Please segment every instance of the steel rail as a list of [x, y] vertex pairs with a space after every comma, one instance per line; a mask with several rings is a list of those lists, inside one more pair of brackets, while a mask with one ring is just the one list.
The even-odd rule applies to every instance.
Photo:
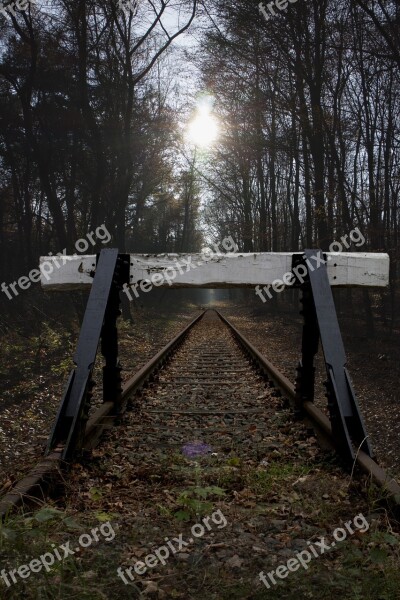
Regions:
[[[248, 339], [244, 337], [232, 323], [218, 311], [216, 311], [221, 320], [229, 327], [234, 336], [248, 355], [254, 360], [265, 374], [281, 392], [283, 396], [287, 397], [293, 406], [295, 398], [295, 387], [286, 376], [279, 372], [275, 366], [265, 357], [258, 350]], [[362, 450], [358, 450], [355, 461], [365, 473], [369, 475], [373, 481], [387, 493], [387, 499], [393, 506], [398, 513], [400, 510], [400, 485], [392, 478], [387, 474], [385, 470], [381, 467]], [[303, 409], [307, 419], [328, 444], [333, 448], [336, 448], [329, 419], [314, 403], [307, 401], [303, 403]]]
[[[121, 398], [126, 401], [122, 404], [123, 410], [116, 413], [114, 402], [106, 401], [99, 406], [90, 418], [86, 426], [84, 442], [84, 450], [90, 450], [97, 446], [104, 431], [112, 426], [126, 409], [131, 395], [140, 390], [146, 383], [162, 366], [183, 342], [187, 335], [194, 326], [205, 315], [205, 310], [191, 320], [188, 325], [169, 342], [123, 385]], [[47, 493], [61, 483], [68, 464], [62, 457], [64, 446], [58, 446], [47, 456], [40, 460], [34, 468], [18, 482], [13, 487], [0, 501], [0, 518], [4, 519], [8, 514], [21, 505], [41, 504], [45, 499]]]
[[[61, 483], [68, 464], [61, 459], [64, 447], [60, 446], [42, 460], [0, 500], [0, 515], [2, 519], [14, 509], [21, 505], [39, 504], [45, 500], [47, 493]], [[186, 327], [124, 384], [122, 394], [124, 400], [122, 412], [126, 410], [130, 396], [139, 390], [162, 366], [183, 342], [190, 330], [205, 315], [205, 311], [195, 317]], [[295, 393], [294, 385], [246, 338], [219, 311], [215, 311], [231, 331], [235, 338], [245, 351], [280, 392], [285, 397], [294, 405]], [[94, 413], [87, 423], [84, 448], [89, 450], [97, 446], [104, 431], [112, 426], [122, 413], [116, 413], [114, 402], [104, 402]], [[387, 492], [387, 498], [396, 509], [400, 510], [400, 487], [394, 479], [390, 478], [382, 468], [362, 450], [357, 452], [356, 461], [362, 470], [371, 476], [372, 480]], [[303, 407], [307, 420], [331, 448], [335, 448], [330, 421], [328, 417], [311, 402], [304, 402]]]

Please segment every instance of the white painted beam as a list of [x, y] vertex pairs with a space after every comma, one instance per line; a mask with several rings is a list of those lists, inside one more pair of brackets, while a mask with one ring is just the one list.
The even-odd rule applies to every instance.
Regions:
[[[213, 254], [207, 257], [201, 254], [164, 254], [158, 255], [130, 254], [130, 285], [139, 286], [141, 281], [150, 280], [157, 287], [197, 287], [214, 288], [249, 287], [270, 285], [277, 280], [281, 280], [286, 273], [290, 273], [293, 253], [256, 253], [246, 254], [240, 253], [228, 254]], [[389, 282], [389, 255], [382, 253], [363, 253], [327, 253], [329, 279], [331, 286], [386, 287]], [[92, 281], [91, 273], [95, 271], [96, 256], [91, 255], [68, 257], [41, 257], [40, 262], [42, 287], [46, 290], [57, 291], [89, 288]]]

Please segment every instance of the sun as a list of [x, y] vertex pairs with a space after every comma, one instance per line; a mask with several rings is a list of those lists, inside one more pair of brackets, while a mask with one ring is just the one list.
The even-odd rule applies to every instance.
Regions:
[[206, 105], [198, 106], [197, 114], [188, 125], [187, 132], [187, 139], [197, 146], [204, 148], [211, 146], [217, 139], [219, 134], [219, 130], [218, 123], [215, 117], [210, 114], [210, 108]]

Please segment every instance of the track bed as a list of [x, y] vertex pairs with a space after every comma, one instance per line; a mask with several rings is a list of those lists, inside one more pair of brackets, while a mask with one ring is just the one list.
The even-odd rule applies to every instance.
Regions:
[[[394, 525], [388, 523], [385, 511], [366, 498], [367, 482], [362, 479], [352, 483], [332, 454], [323, 453], [311, 432], [294, 420], [292, 410], [248, 360], [226, 326], [214, 311], [208, 311], [189, 333], [184, 342], [142, 392], [130, 398], [131, 409], [125, 413], [120, 424], [109, 431], [90, 459], [73, 465], [67, 480], [65, 496], [56, 504], [62, 512], [61, 523], [72, 516], [82, 530], [66, 532], [65, 526], [48, 531], [47, 543], [76, 539], [81, 531], [90, 532], [94, 526], [110, 521], [116, 536], [112, 540], [95, 543], [70, 558], [65, 570], [46, 579], [54, 598], [118, 598], [150, 598], [196, 600], [333, 598], [400, 599], [397, 570], [399, 536]], [[276, 569], [302, 557], [305, 564], [281, 577], [276, 575]], [[26, 589], [26, 598], [34, 598], [32, 585], [39, 584], [41, 573]], [[336, 541], [332, 533], [339, 527], [346, 533], [344, 541]], [[332, 549], [320, 553], [321, 538]], [[267, 583], [259, 579], [262, 571]], [[63, 593], [55, 596], [55, 587]]]

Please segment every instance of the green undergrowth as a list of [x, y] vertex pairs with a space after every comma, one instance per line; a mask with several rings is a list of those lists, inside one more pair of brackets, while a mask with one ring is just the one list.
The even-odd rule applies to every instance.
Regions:
[[[66, 376], [72, 365], [73, 344], [71, 340], [72, 334], [61, 327], [52, 326], [48, 323], [41, 323], [39, 334], [28, 336], [17, 330], [10, 331], [3, 336], [0, 351], [0, 374], [10, 379], [11, 384], [18, 384], [21, 378], [21, 365], [23, 365], [23, 371], [25, 378], [29, 376], [34, 378], [33, 385], [38, 373], [50, 360], [49, 372], [55, 376]], [[18, 377], [14, 382], [14, 373]]]
[[[21, 513], [8, 517], [0, 529], [1, 566], [6, 573], [30, 562], [70, 541], [71, 548], [75, 549], [80, 536], [110, 522], [116, 537], [108, 542], [101, 535], [99, 541], [37, 573], [31, 573], [26, 580], [17, 576], [17, 583], [8, 587], [0, 578], [0, 597], [9, 600], [60, 600], [78, 598], [93, 600], [113, 598], [146, 598], [143, 580], [126, 587], [115, 575], [128, 543], [140, 548], [143, 540], [153, 540], [155, 546], [162, 544], [165, 536], [172, 537], [180, 531], [187, 533], [189, 527], [218, 507], [227, 518], [228, 526], [220, 532], [217, 545], [224, 547], [223, 558], [194, 551], [187, 564], [171, 559], [166, 567], [159, 567], [151, 578], [167, 586], [168, 595], [150, 596], [159, 599], [196, 600], [291, 600], [308, 599], [335, 600], [339, 597], [348, 600], [400, 600], [400, 539], [398, 524], [389, 519], [386, 509], [381, 506], [382, 493], [367, 481], [353, 482], [345, 495], [334, 480], [335, 466], [323, 472], [320, 464], [306, 465], [281, 461], [272, 462], [265, 468], [247, 469], [236, 456], [225, 457], [223, 464], [208, 471], [204, 464], [189, 465], [187, 460], [177, 454], [170, 467], [183, 469], [187, 477], [181, 485], [170, 489], [171, 502], [145, 509], [147, 516], [138, 527], [124, 530], [124, 514], [104, 510], [104, 499], [109, 497], [108, 490], [99, 486], [88, 488], [93, 510], [77, 514], [62, 510], [55, 504], [44, 506], [33, 513]], [[250, 523], [252, 535], [260, 536], [290, 536], [293, 542], [300, 537], [314, 542], [324, 536], [331, 536], [333, 530], [358, 513], [363, 513], [371, 526], [363, 535], [350, 537], [322, 556], [314, 557], [306, 569], [298, 570], [268, 589], [259, 580], [259, 572], [274, 570], [297, 552], [288, 544], [288, 553], [283, 557], [272, 548], [267, 555], [261, 555], [251, 546], [242, 547], [242, 529], [247, 531]], [[234, 553], [248, 562], [245, 567], [231, 568], [226, 561]], [[298, 482], [305, 484], [316, 474], [320, 480], [309, 490], [292, 488]], [[198, 541], [200, 549], [212, 542], [211, 538]], [[227, 476], [228, 470], [241, 479], [230, 480]], [[329, 498], [323, 498], [326, 489], [330, 489]], [[155, 523], [158, 531], [154, 534]]]
[[[0, 527], [0, 552], [1, 560], [0, 597], [11, 600], [23, 598], [27, 600], [77, 598], [88, 600], [103, 599], [107, 597], [106, 590], [110, 585], [110, 591], [115, 583], [115, 573], [110, 568], [110, 560], [115, 552], [113, 545], [113, 516], [99, 511], [84, 515], [71, 515], [52, 505], [45, 505], [34, 513], [20, 513], [7, 517]], [[92, 537], [91, 545], [85, 548], [80, 545], [81, 535]], [[97, 525], [97, 542], [91, 532]], [[67, 547], [73, 551], [73, 555], [63, 548]], [[88, 537], [83, 537], [84, 544], [88, 543]], [[17, 582], [13, 582], [12, 572]], [[98, 578], [101, 573], [101, 585]]]

